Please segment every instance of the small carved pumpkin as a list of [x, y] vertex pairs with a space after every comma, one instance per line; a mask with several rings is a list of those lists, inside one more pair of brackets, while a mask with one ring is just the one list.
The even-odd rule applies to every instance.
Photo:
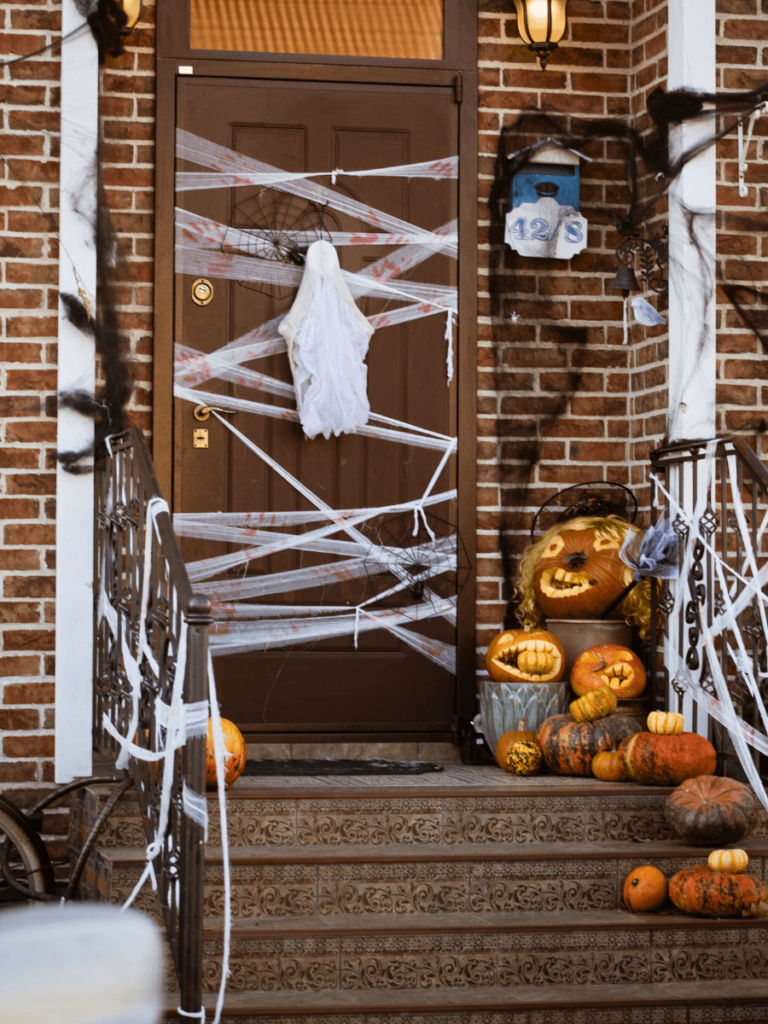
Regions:
[[593, 775], [599, 780], [609, 782], [626, 781], [627, 777], [621, 765], [621, 761], [617, 750], [615, 746], [609, 751], [602, 751], [595, 755], [591, 764], [591, 770]]
[[542, 759], [542, 753], [537, 741], [535, 732], [525, 730], [525, 719], [519, 722], [517, 731], [506, 733], [499, 740], [496, 750], [496, 759], [499, 766], [505, 770], [518, 775], [531, 775], [536, 773], [540, 767]]
[[708, 859], [708, 865], [711, 870], [735, 874], [740, 874], [746, 870], [749, 862], [747, 852], [741, 849], [732, 849], [728, 850], [715, 850], [710, 853]]
[[548, 718], [538, 730], [537, 739], [542, 749], [544, 759], [549, 769], [559, 774], [590, 776], [593, 757], [602, 751], [608, 751], [623, 738], [639, 731], [640, 726], [633, 718], [619, 714], [614, 714], [592, 722], [580, 723], [574, 722], [570, 715], [558, 715]]
[[606, 644], [592, 647], [585, 651], [576, 658], [571, 672], [570, 683], [575, 693], [580, 696], [604, 686], [609, 686], [620, 700], [630, 700], [640, 695], [646, 687], [646, 672], [640, 659], [629, 649], [617, 644]]
[[[534, 572], [534, 584], [536, 601], [546, 618], [598, 618], [619, 595], [632, 577], [632, 570], [618, 557], [622, 541], [614, 533], [594, 526], [584, 528], [550, 530], [551, 537], [542, 552]], [[573, 520], [574, 525], [579, 525], [579, 520]]]
[[669, 882], [669, 896], [676, 907], [685, 912], [713, 917], [733, 917], [752, 913], [758, 904], [768, 902], [768, 887], [760, 880], [745, 874], [731, 874], [712, 870], [708, 867], [698, 866], [682, 869]]
[[623, 769], [631, 780], [644, 785], [676, 786], [687, 779], [700, 775], [712, 774], [716, 766], [716, 751], [710, 742], [696, 733], [684, 733], [678, 736], [658, 735], [641, 731], [622, 742], [619, 748]]
[[[243, 736], [235, 724], [226, 719], [221, 719], [222, 733], [226, 752], [225, 759], [225, 774], [224, 779], [226, 788], [230, 788], [239, 777], [245, 767], [247, 754], [246, 746]], [[208, 718], [208, 725], [206, 751], [206, 784], [208, 789], [217, 789], [217, 784], [215, 756], [213, 742], [212, 719]]]
[[683, 733], [684, 729], [684, 716], [678, 713], [658, 711], [654, 711], [649, 714], [647, 720], [648, 731], [657, 735], [679, 735]]
[[572, 717], [576, 722], [595, 721], [615, 712], [618, 706], [618, 700], [614, 691], [609, 686], [604, 686], [596, 690], [591, 691], [570, 704], [570, 712]]
[[664, 874], [657, 867], [650, 865], [643, 865], [633, 870], [624, 881], [622, 893], [624, 904], [636, 913], [643, 913], [655, 911], [664, 903], [668, 893], [668, 882]]
[[708, 775], [704, 775], [686, 780], [668, 797], [665, 807], [665, 817], [674, 830], [683, 841], [693, 846], [709, 846], [736, 843], [745, 839], [757, 824], [759, 811], [758, 804], [749, 787], [736, 780]]
[[517, 629], [501, 632], [490, 643], [486, 657], [486, 668], [492, 679], [502, 682], [556, 682], [561, 679], [565, 669], [565, 657], [562, 645], [553, 634], [543, 629], [536, 628], [531, 630]]

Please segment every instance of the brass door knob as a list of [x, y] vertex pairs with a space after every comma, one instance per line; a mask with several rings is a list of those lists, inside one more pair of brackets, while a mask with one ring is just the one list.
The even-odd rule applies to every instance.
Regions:
[[191, 296], [194, 303], [200, 306], [208, 305], [212, 301], [214, 294], [213, 284], [207, 279], [198, 279], [193, 282], [191, 289]]

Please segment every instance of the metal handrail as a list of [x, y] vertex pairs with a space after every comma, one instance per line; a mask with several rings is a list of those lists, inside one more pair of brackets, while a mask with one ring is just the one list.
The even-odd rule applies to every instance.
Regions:
[[[677, 704], [676, 710], [687, 710], [692, 728], [709, 736], [718, 751], [720, 771], [740, 775], [737, 759], [728, 732], [693, 703], [675, 679], [670, 679], [663, 657], [663, 641], [674, 644], [678, 655], [696, 681], [713, 697], [715, 691], [707, 655], [702, 643], [699, 617], [702, 609], [709, 625], [722, 610], [723, 601], [712, 555], [701, 542], [695, 545], [690, 577], [671, 584], [655, 580], [651, 592], [652, 602], [650, 654], [652, 708], [657, 709]], [[719, 557], [741, 573], [745, 559], [744, 545], [734, 515], [729, 484], [728, 461], [735, 459], [737, 490], [742, 497], [752, 546], [760, 562], [766, 559], [758, 550], [758, 529], [768, 509], [768, 470], [743, 438], [728, 436], [718, 438], [714, 454], [714, 475], [699, 528]], [[698, 502], [702, 485], [700, 475], [710, 441], [681, 442], [657, 448], [650, 456], [653, 471], [689, 517]], [[768, 700], [766, 677], [766, 639], [755, 598], [739, 616], [739, 628], [752, 660], [754, 678], [760, 681], [762, 701]], [[726, 643], [717, 643], [717, 658], [737, 712], [751, 725], [760, 727], [759, 711], [739, 670], [729, 658]], [[675, 587], [684, 586], [684, 610], [676, 636], [669, 636], [666, 615], [671, 609]], [[665, 513], [683, 539], [688, 535], [685, 524], [668, 509], [660, 492], [652, 504], [651, 519], [654, 523]], [[733, 599], [745, 586], [737, 581]]]
[[[106, 717], [121, 735], [127, 735], [133, 704], [133, 694], [122, 651], [126, 642], [133, 657], [138, 657], [142, 592], [148, 585], [147, 612], [143, 626], [151, 655], [140, 659], [141, 688], [138, 731], [130, 739], [140, 747], [157, 750], [161, 733], [156, 715], [158, 698], [169, 705], [184, 621], [188, 630], [183, 700], [188, 704], [208, 700], [208, 635], [211, 618], [211, 600], [193, 592], [168, 511], [156, 513], [151, 531], [147, 530], [147, 502], [162, 496], [152, 460], [141, 429], [133, 428], [110, 438], [109, 453], [97, 467], [97, 516], [95, 526], [94, 746], [101, 754], [115, 756], [120, 746], [104, 724]], [[197, 1014], [202, 1004], [202, 954], [204, 835], [202, 826], [183, 812], [183, 789], [205, 795], [205, 736], [190, 737], [173, 755], [173, 778], [168, 826], [161, 850], [153, 863], [180, 990], [180, 1008], [187, 1013]], [[132, 757], [129, 761], [149, 842], [156, 838], [164, 762], [151, 763]], [[105, 599], [117, 611], [117, 636], [100, 610]], [[149, 580], [144, 580], [145, 541], [149, 540]]]

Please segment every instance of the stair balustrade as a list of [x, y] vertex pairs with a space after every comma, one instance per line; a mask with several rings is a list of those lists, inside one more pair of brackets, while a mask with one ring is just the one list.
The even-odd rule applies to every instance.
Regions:
[[[744, 778], [727, 728], [709, 715], [704, 697], [718, 698], [712, 667], [721, 672], [737, 716], [764, 735], [760, 703], [768, 705], [768, 666], [766, 662], [766, 615], [764, 600], [768, 548], [764, 531], [768, 522], [768, 471], [748, 444], [741, 438], [725, 437], [712, 441], [681, 442], [652, 451], [652, 523], [665, 516], [680, 538], [680, 569], [691, 529], [695, 530], [691, 561], [686, 576], [672, 581], [652, 581], [651, 692], [653, 708], [683, 711], [687, 728], [709, 738], [719, 754], [718, 773]], [[715, 639], [708, 654], [702, 627], [702, 618]], [[683, 590], [679, 617], [672, 615], [681, 586]], [[729, 624], [725, 622], [731, 608], [735, 614]], [[677, 675], [668, 668], [677, 660]], [[759, 772], [759, 755], [752, 754]]]
[[[148, 844], [156, 843], [160, 850], [151, 861], [179, 981], [181, 1010], [194, 1016], [200, 1013], [202, 985], [203, 868], [206, 740], [199, 723], [176, 749], [152, 762], [142, 752], [162, 752], [170, 734], [178, 730], [190, 705], [196, 705], [197, 719], [207, 718], [208, 686], [207, 670], [210, 599], [193, 593], [143, 434], [134, 428], [109, 438], [109, 453], [97, 467], [97, 520], [95, 526], [95, 569], [94, 746], [100, 754], [116, 758], [128, 741], [134, 745], [126, 766], [134, 778]], [[173, 699], [178, 666], [184, 665], [183, 706]]]

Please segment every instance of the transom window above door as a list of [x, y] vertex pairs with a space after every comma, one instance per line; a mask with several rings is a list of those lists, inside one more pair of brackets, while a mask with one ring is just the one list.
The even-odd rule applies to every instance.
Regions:
[[439, 61], [444, 59], [444, 0], [299, 0], [190, 0], [190, 45], [192, 50], [344, 56]]

